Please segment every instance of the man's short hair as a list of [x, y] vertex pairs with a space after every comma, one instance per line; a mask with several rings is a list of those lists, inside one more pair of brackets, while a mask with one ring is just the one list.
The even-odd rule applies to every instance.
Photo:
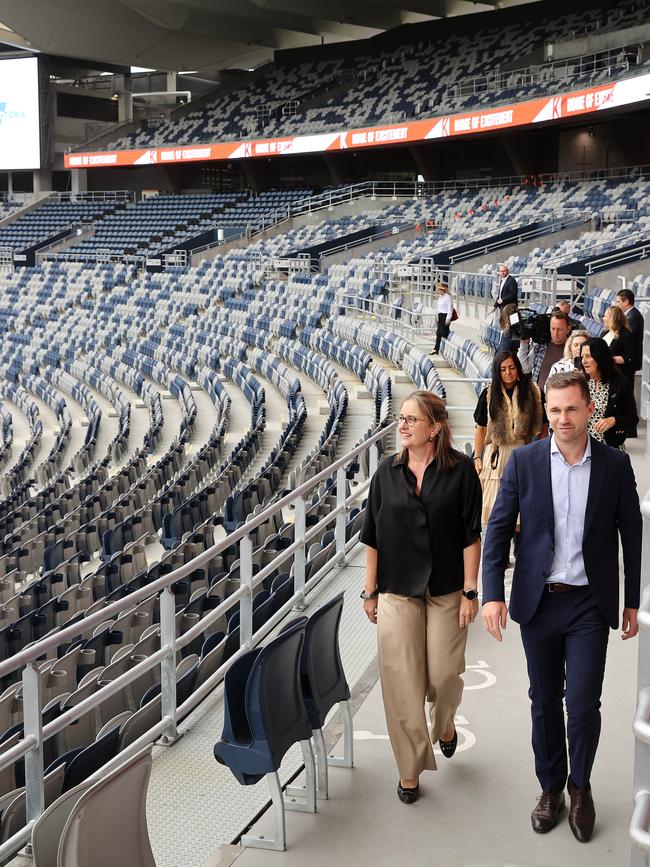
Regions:
[[587, 380], [583, 373], [579, 371], [578, 370], [558, 373], [551, 376], [547, 379], [545, 388], [547, 399], [549, 390], [562, 390], [575, 385], [579, 388], [582, 396], [588, 405], [592, 400]]
[[635, 294], [630, 290], [626, 288], [617, 291], [616, 296], [622, 300], [626, 301], [633, 306], [635, 302]]
[[571, 326], [570, 318], [568, 314], [558, 308], [554, 308], [551, 314], [551, 318], [559, 319], [564, 321], [570, 328]]

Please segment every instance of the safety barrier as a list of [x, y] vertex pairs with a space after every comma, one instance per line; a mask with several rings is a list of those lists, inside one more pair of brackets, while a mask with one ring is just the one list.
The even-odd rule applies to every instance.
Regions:
[[[378, 462], [377, 444], [392, 433], [397, 426], [394, 422], [383, 427], [357, 447], [248, 521], [224, 539], [165, 576], [84, 618], [83, 633], [88, 632], [156, 594], [160, 594], [160, 649], [49, 723], [43, 726], [42, 681], [37, 663], [79, 636], [81, 624], [71, 625], [33, 644], [0, 663], [0, 679], [22, 668], [24, 735], [15, 745], [0, 754], [0, 772], [24, 757], [26, 797], [26, 825], [0, 846], [0, 864], [29, 842], [34, 823], [44, 810], [44, 742], [135, 681], [144, 673], [160, 666], [162, 719], [90, 778], [97, 779], [136, 753], [144, 746], [161, 737], [172, 743], [177, 736], [177, 721], [191, 712], [219, 683], [232, 663], [261, 640], [294, 608], [303, 609], [308, 595], [334, 567], [345, 564], [346, 554], [357, 541], [358, 533], [346, 541], [346, 514], [369, 487], [369, 478], [357, 486], [351, 495], [347, 496], [347, 469], [353, 460], [367, 457], [371, 476]], [[192, 573], [238, 542], [240, 565], [240, 587], [181, 636], [176, 637], [174, 584]], [[176, 655], [238, 603], [240, 614], [240, 648], [178, 707], [176, 700]], [[271, 563], [253, 574], [253, 532], [289, 505], [294, 507], [295, 530], [293, 543], [278, 553]], [[282, 608], [259, 629], [253, 633], [253, 593], [289, 557], [293, 557], [294, 593]], [[334, 521], [335, 556], [306, 581], [307, 552], [310, 542]], [[336, 479], [336, 505], [329, 513], [307, 529], [308, 500], [321, 484], [332, 478]]]
[[[634, 767], [634, 806], [629, 831], [632, 844], [631, 867], [647, 867], [650, 850], [650, 584], [647, 567], [642, 573], [642, 592], [638, 618], [640, 628], [639, 641], [638, 671], [637, 680], [639, 688], [636, 713], [633, 726], [633, 730], [636, 741]], [[650, 556], [650, 492], [647, 492], [641, 506], [644, 520], [643, 539], [643, 562], [647, 564]]]

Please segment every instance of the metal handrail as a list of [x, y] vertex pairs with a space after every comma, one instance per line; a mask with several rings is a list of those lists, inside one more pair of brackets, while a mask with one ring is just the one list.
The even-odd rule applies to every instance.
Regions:
[[[337, 298], [336, 307], [354, 313], [355, 317], [363, 319], [364, 314], [370, 317], [374, 323], [392, 327], [398, 333], [402, 332], [406, 336], [423, 333], [431, 330], [431, 324], [427, 329], [424, 316], [435, 316], [434, 311], [413, 311], [408, 308], [398, 307], [393, 303], [380, 301], [376, 299], [368, 298], [360, 299], [363, 304], [368, 304], [367, 308], [360, 308], [354, 304]], [[412, 319], [418, 320], [415, 324], [410, 320]], [[395, 315], [399, 312], [399, 318]], [[386, 312], [382, 311], [386, 307]]]
[[[74, 624], [40, 640], [0, 663], [0, 678], [23, 667], [24, 736], [15, 746], [0, 755], [0, 771], [24, 756], [26, 789], [26, 826], [0, 846], [0, 860], [12, 854], [28, 840], [34, 823], [44, 808], [42, 742], [88, 712], [142, 674], [160, 664], [161, 670], [161, 720], [133, 744], [105, 766], [105, 770], [130, 755], [135, 747], [153, 741], [162, 734], [175, 740], [177, 719], [189, 712], [215, 687], [231, 664], [265, 635], [295, 604], [303, 608], [305, 596], [336, 565], [342, 562], [350, 546], [345, 539], [346, 509], [370, 485], [367, 479], [346, 499], [346, 468], [354, 457], [369, 450], [371, 474], [377, 463], [376, 444], [394, 431], [396, 423], [392, 422], [375, 431], [359, 445], [184, 565]], [[38, 661], [59, 647], [160, 592], [160, 649], [44, 727], [42, 723], [43, 706]], [[295, 538], [290, 549], [278, 553], [274, 567], [294, 553], [294, 594], [276, 615], [254, 634], [252, 628], [252, 593], [270, 572], [270, 568], [253, 576], [253, 545], [251, 533], [292, 503], [295, 507]], [[177, 652], [200, 634], [204, 628], [239, 602], [240, 608], [240, 647], [180, 708], [176, 706], [175, 660]], [[172, 585], [206, 564], [214, 557], [238, 541], [240, 545], [240, 587], [184, 634], [176, 639], [176, 613]], [[306, 549], [310, 539], [322, 528], [335, 520], [335, 556], [315, 575], [305, 580]], [[306, 525], [307, 495], [335, 474], [337, 485], [337, 506], [308, 531]]]
[[[489, 253], [513, 244], [518, 244], [531, 239], [590, 221], [592, 217], [591, 213], [565, 219], [554, 217], [554, 222], [545, 224], [535, 229], [526, 231], [510, 237], [484, 244], [478, 244], [471, 249], [450, 257], [450, 264], [453, 265], [457, 262], [480, 255]], [[508, 226], [503, 226], [500, 231], [508, 231]]]
[[403, 223], [392, 226], [390, 230], [384, 230], [363, 238], [356, 239], [325, 251], [319, 254], [320, 261], [331, 256], [381, 239], [385, 239], [395, 237], [409, 231], [415, 230], [419, 223]]
[[615, 265], [624, 261], [629, 258], [636, 259], [642, 259], [650, 255], [650, 240], [630, 249], [623, 251], [618, 251], [591, 261], [587, 266], [587, 275], [591, 275], [599, 270], [602, 270], [602, 266], [610, 264]]
[[634, 808], [631, 819], [629, 829], [630, 837], [634, 845], [646, 852], [650, 852], [650, 791], [643, 789], [636, 794], [634, 801]]
[[[486, 74], [471, 76], [456, 82], [447, 88], [447, 94], [457, 99], [476, 94], [495, 93], [507, 87], [524, 84], [546, 83], [550, 81], [565, 81], [576, 77], [606, 69], [615, 72], [629, 70], [630, 66], [629, 61], [621, 61], [620, 55], [624, 45], [616, 49], [609, 49], [603, 58], [602, 52], [577, 56], [560, 60], [550, 60], [540, 64], [536, 64], [505, 70], [497, 69]], [[569, 70], [569, 66], [575, 66], [579, 64], [579, 70]], [[561, 76], [556, 75], [557, 71], [565, 73]]]
[[[394, 422], [375, 433], [359, 445], [273, 504], [267, 507], [259, 514], [187, 563], [180, 566], [172, 572], [129, 594], [128, 598], [114, 602], [85, 618], [82, 624], [77, 623], [40, 640], [0, 663], [0, 679], [23, 666], [36, 661], [40, 657], [78, 635], [82, 626], [85, 632], [165, 589], [203, 566], [227, 548], [238, 542], [267, 521], [273, 515], [279, 513], [333, 475], [336, 470], [346, 467], [354, 457], [367, 450], [396, 427]], [[4, 766], [0, 756], [0, 769]]]
[[650, 687], [647, 687], [639, 692], [637, 703], [637, 710], [633, 726], [633, 731], [636, 739], [650, 745]]

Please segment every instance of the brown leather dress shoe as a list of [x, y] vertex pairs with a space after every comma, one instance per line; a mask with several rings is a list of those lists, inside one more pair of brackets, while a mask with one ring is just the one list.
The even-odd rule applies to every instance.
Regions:
[[538, 833], [547, 833], [554, 828], [558, 821], [559, 814], [565, 808], [565, 799], [564, 792], [556, 793], [542, 792], [537, 804], [531, 815], [531, 822], [534, 831]]
[[592, 835], [595, 822], [595, 810], [591, 792], [591, 788], [587, 789], [577, 789], [569, 778], [567, 786], [571, 801], [568, 820], [571, 829], [576, 839], [580, 842], [588, 842]]

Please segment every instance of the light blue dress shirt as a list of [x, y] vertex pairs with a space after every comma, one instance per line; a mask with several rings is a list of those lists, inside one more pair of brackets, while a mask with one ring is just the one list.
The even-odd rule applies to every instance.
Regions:
[[591, 469], [591, 440], [588, 436], [585, 452], [579, 464], [571, 465], [566, 462], [552, 435], [550, 449], [552, 494], [554, 514], [554, 535], [555, 551], [547, 583], [564, 583], [582, 587], [588, 583], [582, 551], [585, 517]]

